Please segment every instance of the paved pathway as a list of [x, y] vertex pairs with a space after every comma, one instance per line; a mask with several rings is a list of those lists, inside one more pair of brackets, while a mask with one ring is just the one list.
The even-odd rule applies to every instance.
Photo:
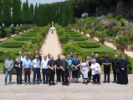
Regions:
[[42, 58], [45, 53], [47, 55], [49, 53], [54, 56], [55, 60], [56, 59], [58, 54], [61, 54], [61, 50], [62, 52], [60, 44], [58, 40], [58, 35], [57, 37], [56, 31], [54, 27], [49, 28], [52, 29], [54, 29], [55, 30], [53, 35], [52, 33], [51, 35], [51, 31], [49, 29], [49, 32], [47, 36], [45, 41], [44, 42], [44, 43], [40, 52], [42, 56]]
[[[87, 85], [80, 83], [71, 83], [68, 87], [66, 86], [62, 86], [61, 83], [56, 83], [55, 81], [56, 85], [54, 86], [50, 86], [42, 84], [38, 85], [27, 85], [21, 84], [23, 85], [17, 85], [16, 82], [16, 77], [14, 74], [12, 80], [13, 84], [11, 85], [4, 86], [4, 75], [0, 75], [0, 100], [133, 100], [133, 74], [131, 74], [128, 76], [129, 80], [129, 84], [127, 85], [120, 85], [110, 82], [112, 83], [105, 83], [107, 84], [101, 83], [102, 84], [100, 85], [93, 85], [90, 83]], [[103, 81], [104, 76], [102, 73], [101, 78], [101, 82]], [[111, 73], [111, 81], [113, 81], [113, 76]], [[82, 78], [80, 78], [79, 81], [82, 82]], [[33, 75], [32, 74], [31, 77], [31, 81], [33, 77]], [[21, 78], [24, 79], [24, 77]], [[23, 82], [24, 84], [24, 81]]]
[[[116, 46], [112, 45], [114, 44], [112, 43], [105, 42], [104, 44], [108, 46], [109, 47], [110, 47], [115, 50], [116, 50]], [[133, 58], [133, 52], [131, 51], [129, 51], [125, 50], [125, 54], [126, 54], [131, 57]], [[95, 37], [94, 39], [97, 41], [99, 41], [98, 38]], [[86, 36], [90, 37], [89, 33], [88, 35], [87, 33]], [[81, 33], [83, 34], [82, 31]]]

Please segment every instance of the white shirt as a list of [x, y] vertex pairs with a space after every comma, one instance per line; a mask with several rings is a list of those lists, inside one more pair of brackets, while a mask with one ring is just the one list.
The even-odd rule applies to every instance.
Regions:
[[[94, 63], [96, 64], [92, 63], [91, 66], [91, 68], [95, 68], [101, 66], [97, 63]], [[98, 74], [98, 71], [95, 71], [95, 69], [92, 70], [92, 75], [94, 75]]]
[[[25, 55], [23, 58], [21, 55], [21, 60], [23, 63], [26, 59]], [[19, 59], [17, 58], [15, 61], [17, 61]]]
[[32, 63], [33, 67], [35, 68], [39, 68], [40, 64], [40, 60], [38, 59], [39, 60], [35, 59], [34, 59]]
[[43, 59], [41, 62], [42, 69], [48, 69], [48, 63], [49, 59], [45, 59], [47, 60]]

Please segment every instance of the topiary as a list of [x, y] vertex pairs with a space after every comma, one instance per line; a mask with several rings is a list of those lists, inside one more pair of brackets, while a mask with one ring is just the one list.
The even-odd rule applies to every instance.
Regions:
[[21, 46], [27, 43], [17, 42], [7, 42], [0, 44], [1, 47], [8, 48], [16, 48], [23, 47]]
[[84, 41], [89, 39], [87, 38], [80, 37], [82, 38], [80, 38], [76, 37], [72, 37], [74, 38], [70, 38], [74, 41]]
[[74, 43], [72, 44], [77, 45], [81, 47], [82, 48], [96, 48], [100, 47], [100, 44], [96, 43], [92, 43], [84, 42], [77, 42], [79, 43]]

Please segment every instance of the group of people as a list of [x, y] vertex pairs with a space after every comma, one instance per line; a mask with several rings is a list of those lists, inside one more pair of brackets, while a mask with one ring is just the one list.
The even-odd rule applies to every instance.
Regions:
[[[54, 76], [56, 71], [57, 80], [56, 78], [57, 83], [62, 81], [62, 85], [66, 85], [69, 86], [69, 83], [78, 83], [78, 77], [79, 79], [82, 73], [83, 80], [83, 84], [86, 84], [87, 86], [88, 81], [89, 83], [92, 75], [93, 77], [93, 84], [100, 84], [100, 79], [101, 69], [102, 63], [104, 66], [104, 82], [102, 83], [106, 83], [107, 82], [110, 83], [110, 65], [112, 65], [114, 77], [114, 83], [122, 84], [126, 84], [128, 83], [127, 70], [127, 60], [126, 60], [124, 55], [122, 55], [122, 59], [120, 60], [118, 60], [118, 56], [116, 54], [113, 61], [109, 58], [109, 54], [107, 53], [105, 54], [105, 58], [101, 61], [98, 54], [96, 54], [92, 53], [91, 56], [83, 57], [81, 63], [77, 55], [74, 56], [72, 51], [70, 54], [71, 55], [63, 56], [62, 59], [60, 55], [58, 55], [58, 60], [54, 60], [54, 57], [49, 54], [48, 55], [44, 55], [42, 60], [41, 54], [40, 56], [38, 50], [36, 50], [32, 61], [30, 60], [28, 56], [23, 56], [25, 55], [23, 51], [21, 54], [21, 57], [19, 57], [15, 60], [15, 64], [12, 59], [11, 61], [11, 57], [12, 56], [8, 55], [8, 59], [5, 62], [5, 66], [6, 70], [5, 75], [5, 85], [7, 85], [7, 77], [9, 73], [9, 84], [11, 84], [12, 76], [12, 69], [15, 68], [16, 70], [17, 80], [17, 84], [22, 84], [22, 73], [24, 73], [25, 86], [26, 84], [27, 86], [27, 76], [28, 78], [28, 84], [31, 84], [30, 79], [30, 75], [32, 72], [33, 70], [33, 80], [32, 84], [34, 85], [36, 82], [35, 83], [36, 76], [37, 74], [37, 84], [39, 85], [41, 82], [41, 74], [40, 72], [42, 71], [43, 80], [42, 78], [43, 84], [49, 84], [49, 86], [54, 85], [55, 85], [54, 80]], [[106, 81], [106, 75], [108, 75], [108, 80]]]

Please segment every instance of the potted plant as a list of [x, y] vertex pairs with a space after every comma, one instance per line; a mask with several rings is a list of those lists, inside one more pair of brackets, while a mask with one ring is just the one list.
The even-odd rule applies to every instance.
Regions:
[[68, 28], [68, 32], [70, 32], [72, 26], [70, 24], [66, 27]]
[[15, 31], [15, 34], [18, 35], [19, 33], [19, 31]]
[[96, 38], [97, 36], [99, 40], [99, 42], [101, 42], [101, 37], [100, 36], [101, 32], [97, 31], [95, 33]]
[[11, 29], [10, 28], [6, 28], [5, 31], [8, 38], [12, 37], [11, 36]]
[[90, 35], [90, 38], [94, 38], [95, 34], [94, 36], [95, 32], [94, 30], [90, 30], [88, 31]]
[[86, 28], [83, 28], [83, 32], [85, 36], [86, 34]]
[[81, 29], [83, 28], [80, 27], [78, 28], [80, 33], [81, 33]]
[[1, 34], [2, 34], [0, 30], [0, 40], [1, 38]]
[[117, 43], [116, 47], [119, 51], [120, 49], [120, 52], [124, 53], [125, 47], [126, 49], [126, 44], [128, 40], [127, 36], [119, 36], [116, 40], [116, 45]]
[[106, 35], [107, 36], [105, 32], [106, 31], [103, 31], [99, 33], [100, 40], [101, 44], [104, 44], [105, 40]]

